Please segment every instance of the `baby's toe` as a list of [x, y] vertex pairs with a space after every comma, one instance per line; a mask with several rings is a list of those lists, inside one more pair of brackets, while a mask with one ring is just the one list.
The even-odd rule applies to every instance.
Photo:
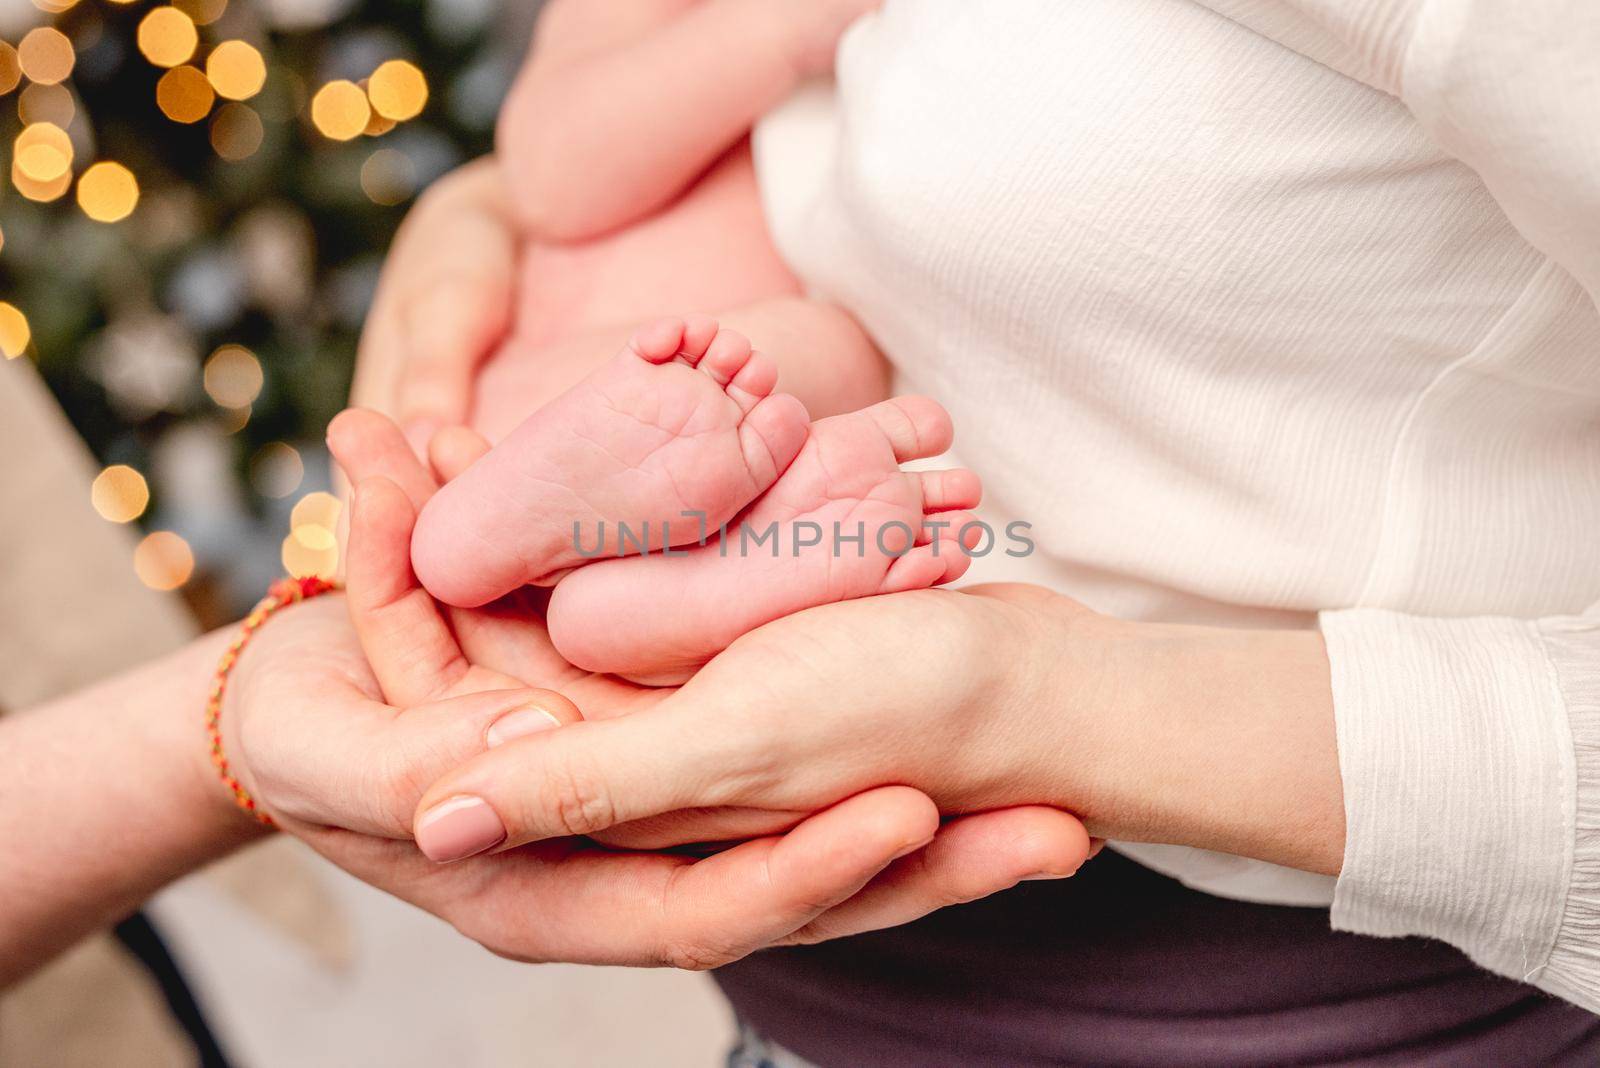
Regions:
[[890, 444], [897, 462], [936, 456], [948, 449], [953, 439], [953, 424], [946, 410], [931, 398], [905, 395], [869, 407], [862, 412], [873, 420]]
[[718, 332], [699, 362], [699, 368], [721, 386], [727, 386], [744, 367], [752, 355], [751, 343], [746, 336], [736, 331], [724, 329]]
[[684, 363], [690, 366], [696, 366], [706, 354], [719, 334], [719, 325], [717, 320], [705, 314], [692, 314], [685, 317], [685, 324], [681, 341], [675, 355]]
[[919, 473], [918, 477], [925, 512], [936, 512], [954, 509], [967, 509], [976, 507], [982, 499], [982, 485], [978, 475], [969, 469], [958, 468]]
[[663, 363], [678, 355], [685, 339], [686, 325], [683, 319], [674, 317], [665, 317], [646, 324], [638, 329], [630, 340], [629, 347], [636, 355], [650, 363]]
[[753, 352], [727, 385], [726, 392], [738, 405], [743, 412], [748, 413], [763, 399], [771, 394], [778, 382], [778, 369], [775, 361], [764, 353]]
[[896, 593], [928, 588], [956, 580], [970, 567], [970, 558], [953, 543], [941, 540], [927, 545], [918, 546], [896, 559], [886, 572], [880, 589], [880, 593]]
[[791, 394], [774, 394], [758, 401], [740, 424], [739, 437], [747, 469], [762, 492], [783, 474], [799, 453], [809, 432], [810, 420], [804, 405]]

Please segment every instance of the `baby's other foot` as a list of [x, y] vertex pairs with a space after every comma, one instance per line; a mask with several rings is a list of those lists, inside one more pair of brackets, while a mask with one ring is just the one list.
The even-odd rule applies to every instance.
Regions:
[[[971, 562], [958, 540], [982, 494], [977, 475], [964, 469], [914, 473], [900, 470], [900, 462], [941, 454], [952, 441], [951, 421], [942, 407], [928, 398], [906, 397], [814, 423], [802, 450], [784, 474], [723, 537], [714, 532], [707, 545], [677, 552], [595, 562], [567, 576], [553, 592], [549, 613], [550, 635], [562, 657], [584, 669], [613, 673], [652, 685], [679, 682], [741, 635], [772, 620], [819, 604], [876, 594], [929, 587], [958, 578]], [[983, 535], [979, 527], [967, 530], [968, 548]]]
[[699, 513], [712, 527], [727, 521], [770, 486], [797, 455], [807, 434], [808, 416], [796, 397], [773, 393], [778, 372], [772, 360], [752, 350], [747, 339], [704, 316], [656, 321], [641, 329], [614, 359], [537, 412], [428, 502], [419, 519], [412, 542], [412, 562], [419, 581], [439, 600], [466, 608], [483, 604], [526, 584], [547, 580], [590, 556], [614, 556], [695, 542], [702, 526], [683, 513]]

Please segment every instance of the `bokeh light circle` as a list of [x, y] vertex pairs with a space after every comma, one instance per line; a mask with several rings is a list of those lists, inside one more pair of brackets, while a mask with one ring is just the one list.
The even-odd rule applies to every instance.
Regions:
[[249, 99], [259, 93], [265, 84], [267, 69], [262, 55], [255, 47], [241, 40], [228, 40], [219, 44], [206, 59], [206, 75], [218, 95], [226, 99], [241, 101]]
[[366, 128], [371, 112], [366, 93], [355, 83], [345, 80], [326, 83], [314, 96], [311, 103], [311, 115], [313, 123], [322, 135], [336, 141], [347, 141], [359, 136]]
[[186, 583], [192, 575], [195, 563], [193, 554], [188, 544], [182, 537], [171, 531], [157, 531], [146, 536], [134, 550], [134, 569], [139, 580], [149, 588], [163, 591], [176, 589]]
[[140, 51], [149, 62], [158, 67], [175, 67], [188, 61], [194, 54], [199, 42], [198, 32], [192, 19], [175, 7], [159, 7], [150, 11], [140, 22], [137, 31], [137, 43]]
[[339, 554], [336, 542], [323, 528], [315, 526], [303, 526], [291, 532], [284, 540], [281, 547], [281, 561], [287, 573], [296, 578], [315, 577], [330, 580], [336, 576], [339, 560]]
[[18, 60], [21, 71], [33, 82], [49, 85], [63, 81], [71, 75], [76, 59], [71, 42], [64, 34], [52, 27], [42, 26], [34, 29], [24, 36], [17, 49]]
[[139, 198], [139, 186], [136, 178], [128, 168], [117, 162], [103, 161], [90, 166], [79, 179], [77, 195], [79, 206], [92, 220], [105, 223], [117, 222], [131, 214], [137, 205]]
[[219, 347], [206, 362], [203, 372], [203, 386], [208, 396], [221, 407], [229, 409], [245, 408], [255, 402], [264, 384], [264, 374], [258, 358], [245, 347], [230, 344]]
[[248, 158], [258, 150], [263, 142], [265, 132], [263, 122], [253, 108], [243, 103], [229, 102], [219, 109], [211, 125], [210, 138], [213, 148], [224, 160], [237, 161]]
[[402, 60], [390, 60], [380, 65], [368, 81], [367, 91], [373, 110], [385, 118], [398, 122], [412, 119], [423, 110], [429, 97], [429, 89], [423, 72], [412, 63]]
[[288, 497], [298, 489], [304, 477], [304, 465], [298, 451], [286, 443], [280, 441], [270, 443], [260, 449], [252, 458], [250, 466], [250, 476], [253, 487], [264, 497], [279, 499]]
[[19, 57], [15, 49], [8, 42], [0, 41], [0, 96], [8, 93], [17, 87], [21, 80], [22, 74]]
[[140, 517], [146, 510], [150, 497], [148, 485], [142, 474], [133, 468], [125, 465], [114, 465], [102, 470], [91, 485], [91, 503], [97, 513], [105, 520], [115, 523], [128, 523]]
[[173, 68], [165, 73], [157, 84], [156, 93], [157, 104], [165, 116], [175, 122], [186, 124], [198, 123], [209, 114], [216, 97], [211, 82], [197, 67], [185, 65]]
[[23, 312], [8, 302], [0, 301], [0, 352], [6, 359], [14, 359], [26, 352], [31, 340], [31, 327]]

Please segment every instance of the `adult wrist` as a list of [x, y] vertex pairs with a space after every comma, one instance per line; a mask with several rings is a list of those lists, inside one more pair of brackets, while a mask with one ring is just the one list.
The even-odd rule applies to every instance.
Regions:
[[[242, 646], [228, 675], [220, 717], [219, 734], [229, 771], [247, 795], [262, 803], [260, 784], [251, 765], [251, 732], [245, 729], [249, 709], [255, 705], [279, 701], [296, 693], [296, 669], [304, 664], [305, 651], [333, 648], [337, 639], [349, 632], [348, 613], [342, 593], [332, 593], [284, 605], [270, 614]], [[215, 800], [226, 808], [233, 820], [260, 826], [258, 817], [244, 810], [207, 752], [208, 787]], [[237, 626], [225, 629], [226, 642], [238, 639]]]
[[183, 668], [183, 676], [196, 679], [200, 685], [193, 688], [194, 700], [186, 699], [165, 713], [160, 727], [162, 748], [175, 754], [173, 786], [174, 798], [188, 814], [195, 848], [219, 856], [270, 831], [237, 807], [218, 775], [206, 735], [206, 699], [223, 653], [237, 633], [231, 625], [207, 635], [180, 654], [190, 661]]
[[1074, 750], [1064, 763], [1072, 780], [1061, 785], [1063, 801], [1096, 836], [1195, 846], [1327, 874], [1338, 872], [1343, 853], [1344, 815], [1326, 647], [1317, 631], [1259, 631], [1127, 622], [1097, 617], [1077, 625], [1070, 637], [1073, 647], [1055, 675], [1059, 706], [1070, 709]]

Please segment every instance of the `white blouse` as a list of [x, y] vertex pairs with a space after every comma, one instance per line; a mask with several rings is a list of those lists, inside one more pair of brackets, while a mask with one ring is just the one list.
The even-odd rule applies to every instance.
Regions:
[[1322, 626], [1330, 651], [1348, 826], [1345, 866], [1337, 881], [1177, 847], [1125, 846], [1127, 852], [1202, 889], [1261, 900], [1331, 904], [1335, 927], [1376, 935], [1426, 934], [1457, 944], [1485, 966], [1600, 1010], [1600, 610], [1600, 238], [1600, 2], [1577, 0], [893, 0], [844, 39], [836, 78], [765, 120], [755, 140], [764, 198], [780, 250], [814, 290], [851, 308], [894, 359], [904, 387], [938, 396], [955, 415], [962, 458], [985, 477], [992, 520], [1027, 519], [1040, 551], [1004, 574], [995, 555], [976, 571], [1046, 584], [1122, 617], [1264, 626]]

